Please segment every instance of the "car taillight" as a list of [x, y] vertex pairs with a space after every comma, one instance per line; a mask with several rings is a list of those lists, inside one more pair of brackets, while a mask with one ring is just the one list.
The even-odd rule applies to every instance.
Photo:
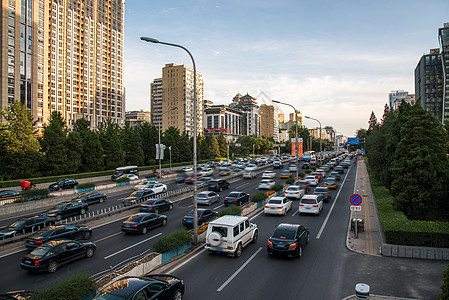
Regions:
[[200, 219], [197, 219], [197, 222], [200, 222]]
[[282, 209], [284, 207], [282, 206], [279, 206], [275, 208], [279, 209]]
[[313, 205], [313, 207], [318, 207], [318, 205]]
[[303, 204], [299, 204], [299, 206], [305, 206]]
[[37, 244], [41, 244], [44, 242], [41, 240], [35, 240], [34, 243]]
[[227, 248], [228, 250], [232, 250], [233, 248], [233, 246], [228, 246]]
[[265, 205], [264, 208], [269, 208], [269, 207]]
[[268, 240], [267, 243], [268, 245], [272, 245], [272, 242]]
[[206, 243], [206, 246], [210, 247], [211, 245], [212, 244]]
[[34, 262], [35, 266], [39, 267], [40, 265], [40, 261], [35, 260], [37, 261]]
[[289, 248], [296, 248], [297, 247], [297, 243], [290, 245]]
[[294, 192], [294, 194], [299, 194], [299, 192]]
[[24, 257], [21, 257], [20, 260], [23, 261], [24, 259]]
[[135, 228], [139, 227], [137, 226], [139, 225], [133, 225], [130, 227]]
[[239, 200], [237, 199], [233, 199], [234, 200], [231, 200], [235, 202]]
[[184, 223], [186, 220], [184, 217], [183, 219]]

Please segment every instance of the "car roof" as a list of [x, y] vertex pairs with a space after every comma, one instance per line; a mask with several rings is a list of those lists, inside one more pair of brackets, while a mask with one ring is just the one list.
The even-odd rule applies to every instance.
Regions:
[[209, 227], [211, 224], [216, 225], [235, 226], [244, 220], [248, 220], [248, 217], [240, 216], [229, 215], [225, 215], [209, 223]]
[[288, 229], [297, 230], [295, 229], [299, 228], [303, 226], [299, 224], [281, 223], [276, 226], [276, 229]]
[[158, 280], [150, 278], [134, 277], [126, 277], [113, 282], [110, 284], [103, 289], [102, 289], [100, 294], [109, 294], [116, 295], [122, 297], [126, 299], [150, 283]]
[[273, 197], [269, 199], [269, 201], [274, 200], [283, 200], [286, 198], [282, 196], [277, 196], [279, 197]]
[[310, 195], [304, 195], [302, 199], [300, 200], [305, 199], [316, 199], [319, 197], [316, 195], [312, 195], [308, 194]]

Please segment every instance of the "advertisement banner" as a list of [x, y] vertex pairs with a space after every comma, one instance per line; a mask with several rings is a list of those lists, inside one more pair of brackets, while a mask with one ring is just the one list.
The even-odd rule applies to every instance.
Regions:
[[[292, 143], [291, 156], [296, 156], [296, 144], [295, 139], [292, 139]], [[303, 143], [302, 139], [298, 138], [299, 143], [299, 147], [298, 152], [299, 150], [299, 156], [302, 156], [303, 154]]]

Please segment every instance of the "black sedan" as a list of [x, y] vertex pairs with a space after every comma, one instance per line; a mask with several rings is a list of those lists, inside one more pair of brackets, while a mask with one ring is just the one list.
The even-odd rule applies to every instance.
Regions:
[[0, 240], [2, 239], [9, 238], [13, 237], [18, 234], [23, 234], [39, 230], [54, 223], [57, 219], [46, 216], [32, 216], [30, 217], [21, 218], [14, 222], [8, 226], [0, 228]]
[[78, 215], [83, 215], [87, 212], [88, 208], [88, 204], [82, 202], [76, 201], [78, 202], [64, 202], [57, 205], [53, 208], [45, 212], [44, 215], [50, 217], [56, 218], [56, 220], [60, 220], [63, 218]]
[[248, 202], [249, 202], [250, 198], [250, 195], [246, 193], [242, 192], [232, 191], [229, 195], [224, 198], [224, 205], [227, 206], [233, 204], [239, 206]]
[[323, 202], [329, 202], [331, 199], [331, 195], [329, 190], [328, 187], [316, 187], [314, 191], [314, 195], [317, 195], [323, 199]]
[[89, 227], [81, 227], [70, 225], [60, 225], [56, 226], [51, 226], [44, 230], [42, 230], [31, 236], [26, 239], [25, 246], [29, 249], [33, 249], [51, 240], [62, 239], [78, 240], [82, 239], [87, 240], [91, 237], [92, 233], [92, 229]]
[[164, 199], [150, 199], [140, 205], [139, 210], [141, 212], [152, 212], [157, 214], [160, 212], [167, 210], [172, 210], [173, 208], [173, 203]]
[[93, 256], [97, 246], [91, 242], [83, 243], [71, 240], [56, 240], [54, 241], [50, 241], [38, 247], [31, 252], [22, 257], [20, 265], [23, 269], [31, 271], [46, 271], [49, 273], [55, 272], [59, 266], [83, 257], [89, 258]]
[[121, 225], [121, 231], [128, 233], [135, 233], [146, 234], [149, 228], [150, 229], [161, 225], [165, 226], [167, 222], [167, 216], [163, 215], [159, 215], [154, 213], [139, 213], [132, 215], [125, 221]]
[[0, 200], [8, 199], [17, 198], [21, 196], [21, 192], [20, 191], [10, 190], [5, 190], [0, 192]]
[[87, 203], [87, 204], [102, 203], [107, 199], [106, 195], [102, 193], [94, 191], [88, 191], [86, 192], [80, 193], [77, 197], [72, 200], [73, 201], [79, 201]]
[[149, 189], [141, 189], [143, 190], [139, 190], [135, 191], [129, 196], [122, 200], [124, 206], [128, 206], [134, 204], [144, 201], [156, 195], [153, 190]]
[[188, 179], [189, 175], [190, 177], [191, 175], [184, 173], [179, 173], [176, 178], [176, 180], [175, 178], [176, 183], [183, 183], [187, 177]]
[[277, 254], [282, 255], [291, 255], [294, 257], [301, 258], [303, 249], [307, 243], [308, 244], [310, 239], [310, 235], [309, 230], [305, 227], [301, 225], [297, 224], [292, 224], [282, 223], [277, 225], [273, 234], [267, 241], [267, 251], [269, 255]]
[[[202, 225], [210, 222], [218, 217], [218, 213], [214, 211], [207, 209], [197, 209], [197, 212], [198, 226], [202, 226]], [[191, 229], [193, 228], [194, 212], [192, 209], [187, 215], [183, 217], [182, 223], [186, 228]]]
[[150, 300], [157, 299], [182, 299], [185, 288], [183, 280], [175, 276], [162, 274], [148, 275], [140, 277], [128, 276], [114, 282], [102, 289], [93, 299], [102, 300], [110, 300], [121, 299], [125, 300], [138, 299], [146, 299]]
[[66, 189], [71, 189], [75, 188], [78, 184], [78, 182], [74, 179], [60, 179], [59, 181], [55, 183], [50, 185], [49, 188], [50, 191], [54, 191]]

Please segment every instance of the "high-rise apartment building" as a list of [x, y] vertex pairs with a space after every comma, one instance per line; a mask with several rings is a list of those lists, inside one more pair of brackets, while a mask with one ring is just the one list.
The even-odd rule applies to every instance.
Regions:
[[162, 107], [163, 95], [162, 82], [162, 78], [156, 78], [151, 85], [151, 101], [150, 99], [151, 116], [152, 124], [158, 128], [163, 125], [162, 124]]
[[42, 127], [53, 111], [60, 111], [70, 127], [77, 118], [86, 118], [94, 128], [108, 117], [120, 125], [124, 123], [125, 103], [123, 79], [124, 0], [67, 0], [63, 1], [51, 0], [2, 0], [1, 23], [1, 35], [0, 90], [0, 110], [17, 100], [24, 103], [31, 111], [37, 121], [38, 128]]
[[272, 105], [261, 104], [260, 109], [260, 136], [273, 137], [275, 142], [279, 142], [279, 119], [278, 108]]
[[442, 94], [443, 99], [442, 104], [443, 108], [442, 117], [443, 124], [445, 120], [449, 119], [449, 23], [445, 23], [443, 27], [439, 29], [439, 38], [441, 53], [441, 57], [443, 76], [443, 96]]
[[259, 107], [257, 104], [256, 99], [247, 93], [244, 97], [239, 92], [233, 99], [229, 106], [229, 107], [234, 108], [239, 110], [243, 112], [241, 120], [240, 131], [241, 135], [253, 135], [257, 137], [260, 136], [260, 122]]
[[[172, 63], [166, 64], [162, 71], [163, 74], [162, 79], [162, 129], [163, 131], [172, 126], [178, 128], [181, 132], [185, 132], [192, 137], [194, 126], [194, 118], [197, 118], [197, 134], [203, 133], [203, 117], [204, 83], [201, 75], [197, 70], [196, 74], [197, 96], [196, 113], [193, 108], [194, 98], [194, 73], [192, 68], [184, 65], [177, 65]], [[169, 110], [174, 107], [178, 108], [174, 110]]]
[[420, 60], [414, 71], [415, 79], [415, 97], [416, 101], [420, 101], [421, 106], [428, 112], [436, 116], [440, 122], [443, 122], [442, 116], [443, 114], [443, 74], [441, 57], [439, 49], [431, 49], [429, 54], [423, 55]]

